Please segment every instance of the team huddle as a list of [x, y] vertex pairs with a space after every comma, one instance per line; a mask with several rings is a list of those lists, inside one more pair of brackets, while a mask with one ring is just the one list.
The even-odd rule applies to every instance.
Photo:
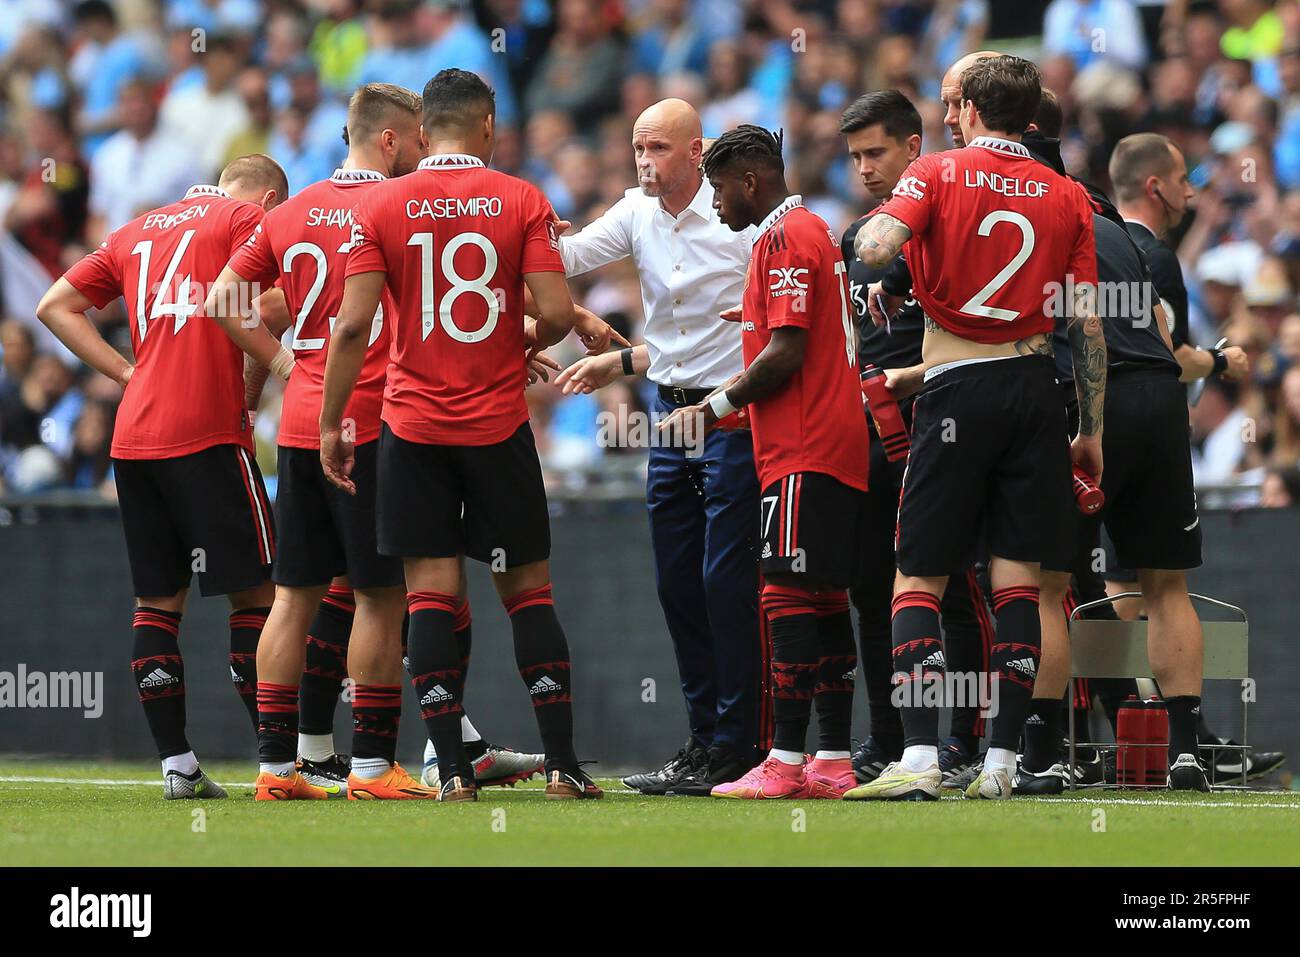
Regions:
[[[538, 188], [493, 169], [494, 94], [474, 73], [444, 69], [418, 94], [384, 83], [360, 87], [349, 102], [345, 166], [290, 198], [284, 171], [264, 154], [233, 160], [219, 180], [124, 225], [52, 286], [37, 314], [78, 357], [126, 388], [111, 447], [136, 602], [131, 663], [169, 798], [223, 797], [186, 740], [184, 667], [178, 640], [189, 585], [230, 598], [231, 674], [258, 737], [257, 799], [477, 800], [478, 788], [544, 775], [547, 799], [602, 798], [575, 754], [570, 651], [551, 595], [549, 510], [524, 390], [559, 367], [542, 351], [576, 333], [594, 362], [613, 355], [627, 375], [642, 361], [607, 323], [571, 301], [560, 222]], [[1061, 113], [1029, 60], [975, 53], [954, 65], [943, 83], [956, 149], [921, 155], [921, 116], [897, 90], [867, 93], [846, 110], [841, 128], [864, 186], [883, 203], [838, 237], [786, 187], [781, 137], [748, 124], [721, 135], [698, 163], [717, 221], [752, 238], [741, 301], [728, 317], [745, 369], [719, 386], [680, 397], [658, 427], [683, 448], [721, 430], [749, 432], [758, 488], [751, 561], [770, 670], [763, 692], [772, 727], [721, 763], [690, 747], [659, 771], [624, 780], [645, 794], [695, 793], [735, 799], [927, 800], [956, 785], [970, 798], [1000, 799], [1101, 781], [1102, 766], [1067, 766], [1060, 757], [1060, 715], [1070, 668], [1065, 608], [1106, 593], [1090, 562], [1103, 525], [1146, 600], [1153, 663], [1170, 715], [1169, 786], [1205, 790], [1199, 747], [1200, 627], [1187, 599], [1185, 570], [1201, 563], [1182, 378], [1232, 372], [1223, 354], [1197, 355], [1166, 306], [1115, 316], [1098, 309], [1098, 282], [1151, 282], [1145, 237], [1101, 195], [1066, 175], [1055, 153]], [[463, 708], [472, 649], [465, 558], [487, 564], [511, 623], [518, 670], [531, 701], [545, 754], [526, 754], [486, 743]], [[953, 711], [953, 736], [940, 743], [937, 709], [917, 690], [940, 685], [959, 656], [997, 685], [986, 755], [975, 760], [986, 716], [971, 706]], [[269, 374], [285, 379], [274, 517], [253, 452], [254, 411]], [[1131, 136], [1116, 152], [1115, 186], [1136, 194], [1178, 175], [1172, 145]], [[409, 674], [429, 740], [418, 780], [395, 761], [402, 686]], [[132, 320], [133, 363], [105, 343], [85, 313], [123, 297]], [[850, 731], [857, 668], [866, 685], [872, 736], [854, 755]], [[333, 748], [333, 715], [344, 687], [354, 720], [350, 760]], [[1075, 500], [1075, 486], [1099, 487], [1105, 503], [1083, 515]], [[805, 754], [814, 709], [819, 746]]]

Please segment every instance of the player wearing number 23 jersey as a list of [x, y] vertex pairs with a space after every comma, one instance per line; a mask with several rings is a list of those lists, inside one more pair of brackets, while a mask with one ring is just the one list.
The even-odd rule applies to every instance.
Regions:
[[[171, 596], [186, 586], [197, 570], [203, 595], [244, 590], [264, 583], [274, 551], [274, 533], [260, 473], [252, 453], [253, 443], [244, 397], [243, 354], [201, 309], [206, 292], [227, 261], [261, 222], [264, 210], [215, 186], [195, 185], [179, 201], [136, 218], [111, 234], [101, 246], [66, 272], [66, 280], [100, 309], [120, 295], [126, 298], [136, 365], [118, 412], [111, 449], [136, 596]], [[194, 549], [200, 549], [205, 561], [194, 564]]]
[[353, 208], [362, 197], [387, 179], [382, 173], [365, 169], [339, 169], [328, 179], [307, 187], [271, 212], [230, 261], [230, 267], [242, 280], [269, 286], [279, 282], [294, 322], [292, 339], [295, 363], [284, 394], [279, 435], [279, 489], [276, 507], [281, 540], [273, 576], [276, 583], [297, 588], [324, 584], [345, 573], [351, 585], [361, 589], [399, 585], [403, 581], [400, 561], [378, 554], [375, 527], [376, 459], [389, 347], [388, 323], [394, 311], [390, 296], [384, 295], [372, 323], [363, 367], [344, 415], [355, 437], [356, 457], [353, 474], [358, 494], [350, 496], [326, 481], [319, 464], [319, 422], [328, 343], [343, 295], [345, 269], [353, 237]]
[[806, 571], [814, 581], [843, 587], [851, 584], [857, 561], [856, 523], [868, 479], [869, 439], [858, 382], [856, 339], [849, 309], [845, 266], [837, 242], [824, 221], [802, 205], [801, 197], [792, 195], [775, 208], [759, 226], [744, 291], [742, 329], [744, 359], [747, 369], [768, 344], [775, 329], [791, 326], [807, 330], [803, 364], [780, 389], [750, 404], [756, 463], [763, 492], [761, 503], [762, 564], [765, 573]]

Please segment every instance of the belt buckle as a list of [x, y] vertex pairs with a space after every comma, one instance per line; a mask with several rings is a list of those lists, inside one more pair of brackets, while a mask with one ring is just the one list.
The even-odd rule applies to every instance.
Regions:
[[686, 391], [684, 388], [675, 385], [672, 389], [672, 396], [674, 403], [680, 406], [684, 406], [690, 404], [687, 400]]

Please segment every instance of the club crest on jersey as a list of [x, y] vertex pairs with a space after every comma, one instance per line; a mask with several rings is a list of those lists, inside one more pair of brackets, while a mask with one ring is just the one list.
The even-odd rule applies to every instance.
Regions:
[[891, 195], [908, 197], [917, 200], [923, 199], [923, 190], [929, 185], [915, 176], [905, 176], [899, 180]]
[[801, 267], [779, 267], [774, 269], [769, 269], [769, 277], [775, 277], [770, 286], [770, 293], [773, 298], [801, 293], [809, 287], [801, 278], [808, 275], [809, 269]]

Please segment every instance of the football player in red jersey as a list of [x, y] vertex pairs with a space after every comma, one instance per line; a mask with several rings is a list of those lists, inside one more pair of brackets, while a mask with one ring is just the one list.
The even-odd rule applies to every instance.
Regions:
[[[111, 451], [136, 600], [132, 665], [141, 701], [163, 765], [166, 798], [224, 797], [226, 792], [204, 775], [186, 738], [184, 669], [177, 636], [192, 575], [197, 572], [202, 595], [226, 594], [231, 604], [231, 672], [256, 725], [254, 654], [274, 594], [268, 577], [275, 550], [274, 526], [254, 450], [240, 350], [203, 314], [203, 294], [229, 258], [288, 191], [284, 172], [270, 157], [251, 154], [227, 165], [217, 186], [196, 185], [180, 200], [124, 224], [55, 283], [38, 306], [38, 316], [82, 361], [126, 387], [115, 425]], [[128, 362], [101, 337], [85, 313], [125, 296], [136, 362]]]
[[[342, 304], [329, 349], [320, 422], [321, 464], [331, 481], [354, 493], [355, 447], [342, 425], [345, 407], [363, 365], [367, 332], [385, 287], [396, 300], [378, 460], [377, 524], [380, 553], [404, 558], [410, 617], [408, 656], [424, 720], [437, 751], [441, 800], [477, 800], [476, 777], [461, 740], [460, 721], [467, 661], [461, 658], [453, 634], [454, 610], [462, 579], [461, 554], [491, 564], [495, 584], [511, 619], [518, 667], [532, 700], [546, 755], [547, 797], [594, 798], [603, 794], [578, 765], [573, 745], [569, 648], [553, 607], [548, 562], [550, 543], [546, 496], [523, 393], [527, 377], [526, 349], [558, 343], [574, 327], [575, 315], [556, 241], [553, 210], [538, 189], [523, 181], [486, 168], [496, 138], [493, 91], [472, 73], [451, 68], [430, 79], [423, 93], [423, 128], [431, 150], [413, 174], [370, 187], [357, 207]], [[539, 318], [524, 320], [525, 284], [535, 302]]]
[[[915, 295], [925, 312], [925, 383], [914, 406], [913, 443], [900, 501], [893, 629], [895, 679], [905, 733], [904, 758], [846, 797], [869, 799], [927, 799], [938, 795], [937, 714], [921, 691], [943, 680], [944, 664], [939, 636], [939, 599], [949, 574], [970, 563], [982, 528], [988, 548], [997, 634], [990, 653], [998, 704], [983, 770], [965, 792], [971, 798], [1010, 797], [1019, 736], [1028, 709], [1042, 645], [1038, 607], [1040, 563], [1070, 526], [1071, 459], [1092, 475], [1100, 476], [1106, 350], [1094, 303], [1097, 267], [1091, 205], [1083, 188], [1035, 161], [1019, 140], [1041, 102], [1038, 68], [1022, 58], [1004, 56], [981, 59], [961, 73], [960, 121], [965, 148], [922, 156], [905, 171], [891, 197], [858, 233], [855, 252], [867, 265], [883, 266], [905, 246]], [[1080, 430], [1071, 446], [1066, 436], [1051, 350], [1053, 288], [1073, 309], [1069, 335], [1079, 396]]]
[[[743, 125], [722, 135], [704, 155], [703, 165], [721, 221], [735, 231], [758, 225], [742, 303], [742, 334], [745, 371], [701, 405], [676, 410], [660, 427], [688, 439], [701, 426], [706, 430], [739, 408], [748, 406], [760, 483], [761, 568], [765, 579], [760, 602], [772, 633], [772, 690], [775, 725], [774, 745], [767, 759], [739, 779], [713, 787], [714, 797], [749, 799], [813, 797], [838, 798], [856, 783], [850, 761], [850, 729], [856, 653], [846, 588], [855, 581], [869, 464], [869, 439], [858, 380], [856, 339], [849, 311], [845, 265], [836, 240], [827, 225], [786, 188], [780, 138], [759, 126]], [[805, 767], [805, 739], [814, 701], [817, 708], [820, 739], [816, 757]]]

